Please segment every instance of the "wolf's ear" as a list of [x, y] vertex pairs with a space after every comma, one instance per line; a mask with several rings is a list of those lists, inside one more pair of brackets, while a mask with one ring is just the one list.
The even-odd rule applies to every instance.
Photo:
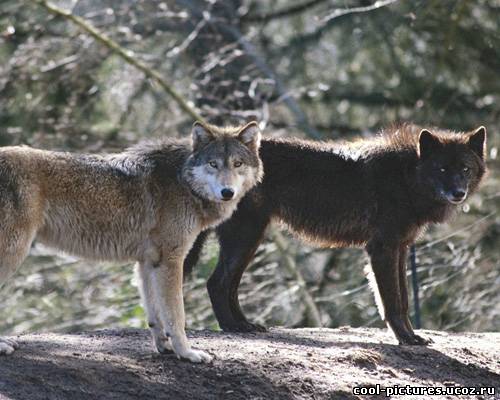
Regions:
[[424, 158], [432, 153], [436, 149], [440, 148], [441, 143], [437, 137], [432, 134], [429, 130], [423, 129], [419, 135], [418, 146], [417, 151], [420, 158]]
[[238, 135], [239, 140], [241, 141], [252, 150], [256, 151], [259, 149], [261, 137], [260, 129], [256, 121], [252, 121], [244, 126], [239, 132]]
[[196, 151], [203, 147], [215, 138], [212, 132], [205, 126], [201, 123], [197, 121], [193, 124], [192, 132], [193, 150]]
[[486, 150], [486, 129], [483, 125], [474, 131], [469, 137], [468, 142], [469, 147], [482, 159], [485, 160]]

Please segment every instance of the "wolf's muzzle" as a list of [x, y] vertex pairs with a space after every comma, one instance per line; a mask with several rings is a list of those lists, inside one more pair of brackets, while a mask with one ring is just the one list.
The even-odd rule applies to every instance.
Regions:
[[467, 191], [462, 189], [455, 189], [448, 193], [447, 196], [448, 200], [453, 204], [458, 204], [462, 203], [465, 199], [467, 195]]

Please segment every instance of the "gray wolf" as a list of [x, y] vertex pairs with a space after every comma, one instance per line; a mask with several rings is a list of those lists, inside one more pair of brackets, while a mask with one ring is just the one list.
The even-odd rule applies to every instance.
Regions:
[[[265, 329], [247, 321], [239, 305], [237, 292], [242, 273], [252, 259], [267, 226], [274, 220], [281, 221], [300, 237], [322, 246], [345, 246], [366, 247], [371, 263], [373, 287], [382, 317], [401, 343], [414, 345], [427, 344], [427, 340], [415, 334], [409, 319], [406, 268], [408, 248], [428, 224], [445, 222], [466, 197], [476, 191], [485, 173], [486, 131], [483, 126], [471, 132], [458, 134], [446, 131], [421, 129], [411, 125], [405, 125], [387, 130], [376, 138], [360, 140], [350, 143], [326, 143], [298, 140], [267, 139], [263, 141], [260, 152], [265, 172], [263, 181], [243, 198], [236, 213], [216, 230], [220, 244], [220, 257], [216, 268], [207, 285], [215, 314], [222, 329], [229, 331], [251, 331]], [[206, 233], [201, 233], [184, 264], [188, 271], [195, 262]]]
[[[258, 125], [254, 122], [240, 127], [219, 128], [195, 123], [191, 140], [167, 140], [140, 144], [122, 153], [103, 156], [75, 154], [40, 150], [27, 147], [0, 147], [0, 284], [23, 262], [34, 240], [68, 253], [95, 260], [137, 261], [141, 292], [154, 344], [160, 353], [172, 349], [177, 356], [195, 362], [208, 361], [212, 358], [205, 352], [191, 348], [186, 338], [182, 288], [182, 263], [198, 234], [230, 217], [240, 200], [262, 177], [262, 165], [258, 155], [260, 136]], [[0, 353], [9, 354], [18, 346], [12, 339], [0, 339]]]

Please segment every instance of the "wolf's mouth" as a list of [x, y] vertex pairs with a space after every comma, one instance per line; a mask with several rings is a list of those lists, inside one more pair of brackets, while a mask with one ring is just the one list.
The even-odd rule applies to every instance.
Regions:
[[456, 205], [463, 203], [466, 199], [466, 195], [460, 196], [447, 195], [446, 198], [449, 203]]
[[440, 190], [440, 195], [441, 199], [445, 201], [454, 205], [458, 205], [462, 203], [466, 200], [468, 192], [469, 191], [465, 190], [458, 189], [453, 191], [451, 189], [450, 191]]

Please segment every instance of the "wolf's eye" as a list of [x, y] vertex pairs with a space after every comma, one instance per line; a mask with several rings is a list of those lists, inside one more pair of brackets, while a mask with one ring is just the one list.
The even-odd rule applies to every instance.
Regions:
[[469, 171], [469, 167], [464, 167], [463, 170], [463, 172], [468, 172]]
[[242, 166], [242, 162], [241, 161], [238, 161], [234, 162], [234, 167], [237, 168], [241, 167]]
[[211, 168], [217, 169], [218, 166], [216, 162], [214, 161], [210, 161], [209, 163], [210, 167], [213, 167]]

